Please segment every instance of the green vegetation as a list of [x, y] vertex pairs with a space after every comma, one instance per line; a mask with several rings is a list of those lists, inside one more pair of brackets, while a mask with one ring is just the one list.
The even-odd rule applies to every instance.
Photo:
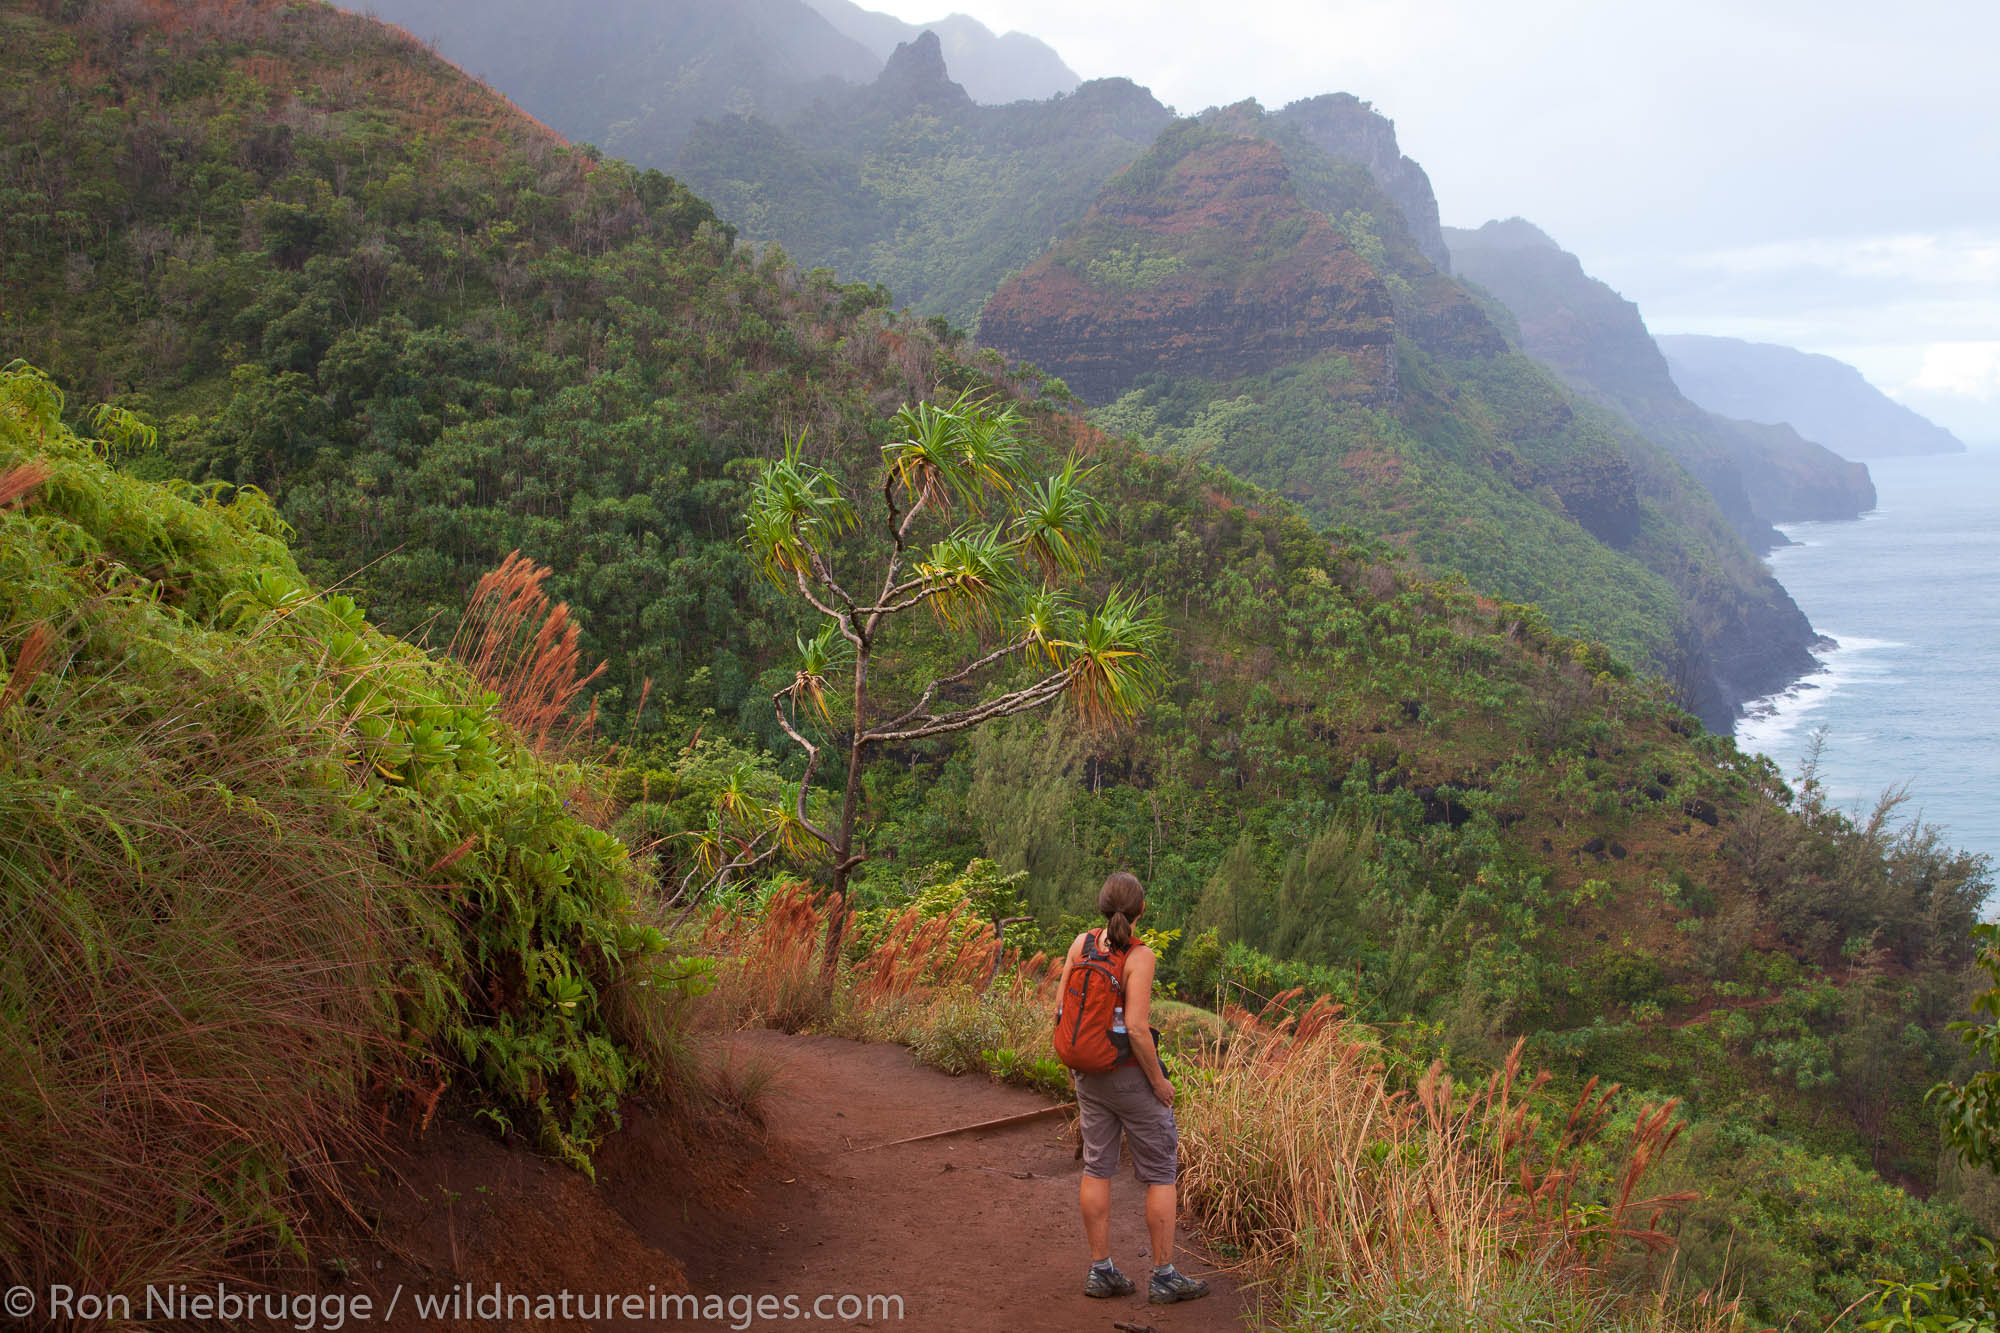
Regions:
[[[196, 911], [157, 918], [131, 889], [121, 828], [143, 866], [193, 853], [175, 829], [211, 826], [298, 867], [300, 945], [370, 980], [300, 1093], [342, 1107], [381, 1047], [414, 1098], [447, 1072], [491, 1113], [580, 1155], [637, 1076], [672, 1068], [671, 1029], [623, 1010], [635, 991], [674, 993], [681, 971], [646, 932], [633, 873], [677, 890], [703, 881], [699, 856], [767, 818], [804, 775], [770, 703], [799, 677], [800, 607], [761, 580], [740, 539], [758, 475], [786, 453], [849, 495], [873, 494], [900, 405], [982, 394], [1020, 413], [1021, 468], [1048, 477], [1074, 455], [1105, 518], [1078, 600], [1150, 595], [1163, 621], [1160, 691], [1132, 727], [1104, 733], [1071, 709], [891, 746], [814, 780], [807, 803], [853, 788], [870, 858], [853, 869], [853, 903], [890, 920], [979, 857], [1035, 917], [1008, 937], [1059, 942], [1105, 872], [1129, 865], [1148, 883], [1170, 975], [1190, 1000], [1257, 1003], [1302, 984], [1469, 1073], [1500, 1062], [1517, 1036], [1568, 1096], [1593, 1074], [1687, 1099], [1691, 1144], [1742, 1144], [1742, 1209], [1687, 1215], [1688, 1254], [1723, 1254], [1733, 1227], [1760, 1248], [1750, 1301], [1777, 1313], [1855, 1298], [1961, 1224], [1881, 1182], [1934, 1183], [1938, 1138], [1921, 1089], [1965, 1074], [1942, 1026], [1958, 1015], [1987, 868], [1892, 818], [1855, 823], [1694, 721], [1627, 661], [1676, 630], [1672, 599], [1738, 568], [1688, 535], [1639, 458], [1509, 356], [1475, 376], [1406, 338], [1404, 419], [1307, 408], [1335, 361], [1236, 387], [1359, 449], [1361, 465], [1292, 503], [1192, 456], [1110, 437], [938, 327], [885, 310], [885, 296], [744, 248], [679, 184], [564, 148], [408, 43], [320, 6], [220, 10], [194, 26], [111, 5], [68, 23], [18, 5], [0, 11], [0, 111], [24, 132], [0, 149], [0, 338], [87, 395], [145, 409], [162, 427], [157, 450], [120, 445], [116, 467], [61, 434], [43, 381], [23, 427], [64, 474], [4, 514], [7, 673], [30, 680], [0, 713], [7, 774], [29, 773], [17, 821], [87, 876], [71, 900], [31, 890], [7, 908], [34, 914], [4, 976], [9, 1021], [54, 1021], [39, 996], [93, 974], [77, 939], [151, 938]], [[445, 641], [478, 577], [519, 548], [576, 616], [606, 733], [626, 738], [603, 784], [637, 869], [560, 805], [595, 782], [530, 754], [462, 673], [366, 626]], [[1638, 547], [1682, 554], [1684, 572], [1616, 567], [1634, 597], [1597, 630], [1410, 558], [1422, 540], [1499, 584], [1539, 556], [1581, 582], [1601, 572], [1572, 534], [1539, 554], [1437, 532], [1468, 516], [1499, 540], [1577, 506], [1593, 478], [1537, 473], [1551, 438], [1582, 462], [1632, 467]], [[1191, 447], [1197, 426], [1259, 465], [1260, 428], [1222, 427], [1227, 401], [1153, 384], [1119, 408]], [[953, 1060], [1037, 1076], [1024, 1018], [971, 1006], [934, 1040]], [[871, 676], [887, 699], [916, 700], [964, 640], [920, 618]], [[194, 1131], [189, 1196], [237, 1198], [308, 1134], [274, 1131], [218, 1175]], [[1525, 499], [1450, 500], [1443, 483], [1491, 447]], [[757, 1005], [759, 1015], [817, 1013], [810, 973]], [[197, 947], [233, 959], [270, 933], [221, 923]], [[827, 547], [841, 570], [880, 552], [880, 535], [844, 530]], [[34, 625], [60, 632], [60, 671], [20, 666]], [[1842, 1192], [1840, 1219], [1804, 1209], [1781, 1179]], [[1394, 522], [1345, 498], [1362, 483], [1411, 511]], [[209, 725], [175, 730], [179, 700], [198, 701]], [[48, 1163], [46, 1127], [22, 1139]]]
[[[799, 641], [802, 661], [791, 682], [772, 694], [780, 724], [806, 757], [793, 819], [829, 861], [830, 914], [822, 967], [829, 992], [838, 967], [850, 874], [868, 855], [854, 845], [865, 769], [875, 747], [918, 744], [1066, 700], [1093, 723], [1109, 723], [1137, 712], [1156, 687], [1160, 624], [1144, 605], [1113, 591], [1094, 611], [1075, 608], [1069, 590], [1096, 561], [1102, 515], [1074, 458], [1039, 483], [1025, 471], [1013, 409], [994, 412], [963, 395], [950, 406], [922, 403], [897, 413], [894, 440], [882, 449], [881, 477], [857, 488], [858, 504], [826, 470], [802, 464], [794, 446], [762, 467], [751, 490], [745, 540], [773, 583], [796, 593], [823, 618], [819, 634]], [[959, 641], [909, 706], [891, 716], [870, 668], [902, 647], [895, 632], [926, 610]], [[806, 813], [813, 775], [845, 722], [845, 781], [839, 816], [823, 828]], [[873, 539], [877, 559], [858, 572], [835, 558], [841, 535], [857, 527]], [[844, 666], [851, 678], [844, 708], [830, 707], [828, 674]], [[805, 736], [800, 725], [823, 734], [819, 744]]]
[[680, 154], [678, 172], [752, 239], [776, 242], [808, 264], [833, 266], [850, 279], [882, 284], [902, 303], [967, 328], [975, 324], [985, 301], [1007, 275], [1026, 264], [1087, 207], [1105, 181], [1141, 153], [1171, 117], [1147, 92], [1122, 79], [1088, 82], [1074, 93], [1044, 101], [979, 107], [934, 90], [918, 101], [874, 89], [851, 90], [826, 98], [809, 113], [778, 124], [747, 117], [723, 117], [696, 126]]
[[329, 1185], [333, 1163], [356, 1143], [363, 1103], [408, 1105], [426, 1120], [448, 1084], [497, 1125], [512, 1127], [581, 1166], [631, 1090], [683, 1075], [674, 1006], [702, 974], [665, 954], [665, 938], [646, 921], [625, 847], [567, 812], [583, 774], [538, 758], [498, 717], [500, 703], [462, 671], [374, 630], [351, 598], [311, 588], [285, 551], [282, 522], [258, 493], [145, 483], [116, 472], [108, 458], [145, 449], [151, 433], [122, 412], [99, 413], [93, 438], [61, 424], [62, 396], [46, 378], [18, 363], [0, 376], [0, 890], [8, 953], [0, 972], [0, 1098], [9, 1128], [0, 1162], [0, 1231], [10, 1278], [114, 1291], [213, 1272], [229, 1250], [258, 1238], [292, 1241], [301, 1184]]
[[[1400, 539], [1429, 566], [1461, 571], [1474, 586], [1514, 601], [1536, 603], [1563, 632], [1599, 636], [1627, 661], [1654, 662], [1670, 655], [1683, 607], [1668, 581], [1584, 529], [1549, 490], [1544, 474], [1596, 461], [1614, 484], [1621, 469], [1599, 440], [1554, 434], [1521, 438], [1507, 425], [1505, 387], [1539, 387], [1539, 375], [1520, 357], [1490, 372], [1492, 395], [1456, 399], [1466, 409], [1436, 442], [1422, 438], [1395, 412], [1341, 400], [1349, 372], [1345, 358], [1333, 355], [1227, 385], [1152, 379], [1095, 416], [1102, 427], [1219, 466], [1299, 500], [1328, 522]], [[1459, 382], [1465, 396], [1480, 394], [1482, 384]], [[1422, 354], [1404, 345], [1405, 366]]]

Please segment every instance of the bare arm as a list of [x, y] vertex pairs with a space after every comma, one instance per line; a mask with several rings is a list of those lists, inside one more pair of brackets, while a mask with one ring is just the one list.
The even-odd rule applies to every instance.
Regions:
[[1150, 1027], [1150, 1003], [1157, 958], [1152, 949], [1135, 949], [1126, 965], [1124, 1006], [1127, 1032], [1134, 1055], [1157, 1099], [1170, 1106], [1173, 1101], [1174, 1093], [1161, 1065]]

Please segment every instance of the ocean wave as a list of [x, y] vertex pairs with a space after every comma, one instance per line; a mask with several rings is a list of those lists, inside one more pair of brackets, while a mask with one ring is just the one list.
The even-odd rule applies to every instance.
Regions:
[[1901, 642], [1858, 635], [1832, 634], [1835, 646], [1815, 654], [1820, 667], [1780, 692], [1749, 702], [1733, 733], [1740, 748], [1783, 760], [1780, 751], [1787, 751], [1837, 692], [1856, 683], [1892, 684], [1896, 682], [1894, 653], [1908, 646]]

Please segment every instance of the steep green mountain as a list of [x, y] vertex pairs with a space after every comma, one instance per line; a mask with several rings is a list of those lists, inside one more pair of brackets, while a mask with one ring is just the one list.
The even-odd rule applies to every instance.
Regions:
[[1866, 469], [1792, 433], [1774, 433], [1715, 416], [1681, 395], [1636, 306], [1584, 272], [1579, 261], [1528, 222], [1490, 222], [1478, 230], [1450, 229], [1445, 233], [1459, 274], [1489, 290], [1517, 321], [1523, 348], [1555, 369], [1576, 391], [1630, 418], [1647, 436], [1670, 450], [1706, 486], [1747, 542], [1761, 551], [1784, 543], [1772, 525], [1802, 519], [1851, 518], [1873, 507], [1876, 497]]
[[833, 265], [845, 278], [885, 284], [899, 303], [969, 326], [1000, 280], [1042, 251], [1063, 227], [1083, 212], [1108, 176], [1139, 155], [1171, 118], [1150, 94], [1125, 79], [1094, 80], [1067, 97], [1005, 106], [978, 106], [948, 74], [938, 38], [928, 32], [894, 52], [875, 84], [826, 98], [792, 121], [728, 115], [697, 125], [681, 154], [678, 174], [755, 240], [775, 240], [805, 265]]
[[886, 62], [897, 46], [916, 40], [925, 30], [937, 34], [949, 71], [975, 101], [984, 104], [1001, 104], [1021, 100], [1041, 100], [1073, 92], [1081, 80], [1044, 41], [1014, 30], [999, 36], [969, 15], [955, 13], [935, 21], [908, 23], [889, 14], [868, 10], [850, 0], [806, 0], [814, 9], [842, 32]]
[[596, 0], [585, 9], [523, 0], [358, 0], [347, 7], [405, 28], [563, 134], [642, 164], [671, 168], [680, 144], [698, 118], [754, 111], [780, 120], [803, 111], [818, 97], [874, 78], [882, 59], [800, 0]]
[[1442, 273], [1450, 273], [1450, 256], [1440, 227], [1438, 206], [1427, 175], [1418, 164], [1400, 151], [1393, 122], [1352, 94], [1338, 93], [1293, 102], [1273, 116], [1278, 125], [1292, 131], [1331, 160], [1361, 166], [1393, 203], [1402, 218], [1402, 229], [1429, 263]]
[[1738, 702], [1784, 683], [1809, 666], [1810, 627], [1696, 486], [1662, 451], [1604, 414], [1577, 403], [1507, 341], [1462, 289], [1432, 265], [1367, 167], [1328, 157], [1293, 114], [1270, 117], [1251, 103], [1177, 125], [1108, 185], [1088, 213], [1036, 262], [1001, 286], [981, 316], [981, 337], [1003, 352], [1046, 369], [1103, 409], [1100, 423], [1275, 488], [1327, 520], [1396, 539], [1434, 568], [1460, 571], [1483, 589], [1544, 606], [1564, 629], [1603, 638], [1628, 658], [1677, 674], [1692, 704], [1713, 726], [1726, 727]]
[[1830, 357], [1804, 353], [1788, 347], [1699, 335], [1666, 335], [1656, 339], [1677, 386], [1689, 399], [1718, 414], [1758, 422], [1785, 423], [1847, 458], [1859, 460], [1964, 451], [1966, 446], [1956, 436], [1880, 392], [1852, 367]]
[[[397, 632], [442, 639], [476, 577], [517, 547], [546, 564], [609, 670], [597, 695], [604, 735], [623, 739], [629, 844], [671, 849], [708, 814], [676, 785], [691, 755], [797, 775], [770, 701], [796, 674], [797, 604], [757, 576], [739, 543], [749, 468], [785, 449], [854, 476], [878, 454], [899, 403], [975, 390], [1019, 405], [1029, 464], [1045, 472], [1078, 455], [1107, 520], [1096, 594], [1122, 585], [1166, 619], [1165, 688], [1134, 727], [1107, 733], [1060, 714], [893, 753], [863, 772], [864, 905], [895, 906], [932, 864], [988, 855], [1023, 881], [1042, 927], [1057, 935], [1107, 869], [1130, 865], [1147, 878], [1174, 981], [1197, 1000], [1311, 987], [1407, 1034], [1412, 1055], [1476, 1065], [1519, 1037], [1570, 1086], [1596, 1074], [1685, 1096], [1704, 1127], [1674, 1157], [1676, 1171], [1762, 1182], [1711, 1202], [1683, 1235], [1696, 1281], [1716, 1281], [1734, 1230], [1752, 1236], [1759, 1308], [1838, 1310], [1915, 1237], [1956, 1225], [1865, 1174], [1931, 1184], [1936, 1131], [1918, 1096], [1953, 1060], [1940, 1025], [1958, 1015], [1984, 866], [1892, 821], [1858, 825], [1694, 721], [1601, 644], [1559, 633], [1542, 611], [1415, 567], [1397, 545], [1316, 527], [1294, 503], [1193, 458], [1107, 435], [1023, 373], [882, 299], [743, 245], [677, 182], [573, 150], [399, 34], [319, 5], [218, 3], [197, 8], [0, 6], [0, 116], [25, 131], [0, 148], [0, 358], [26, 354], [89, 399], [114, 398], [161, 421], [158, 449], [116, 444], [124, 487], [161, 477], [187, 516], [264, 489], [242, 512], [290, 527], [302, 580], [322, 580]], [[1515, 540], [1514, 521], [1574, 521], [1559, 493], [1619, 495], [1628, 468], [1643, 549], [1661, 503], [1638, 453], [1518, 355], [1445, 358], [1412, 335], [1397, 339], [1397, 410], [1341, 402], [1340, 352], [1243, 380], [1257, 392], [1337, 399], [1336, 421], [1375, 433], [1356, 470], [1429, 505], [1506, 468], [1532, 506], [1482, 521], [1492, 542]], [[33, 571], [101, 613], [107, 596], [179, 634], [187, 543], [137, 503], [115, 562], [33, 508], [0, 514]], [[913, 694], [950, 630], [924, 625], [877, 658], [883, 695]], [[561, 878], [538, 860], [480, 890]], [[1533, 472], [1563, 460], [1598, 462], [1605, 479]], [[846, 532], [836, 566], [887, 537]], [[10, 675], [27, 627], [0, 628]], [[1405, 293], [1377, 271], [1393, 319]]]

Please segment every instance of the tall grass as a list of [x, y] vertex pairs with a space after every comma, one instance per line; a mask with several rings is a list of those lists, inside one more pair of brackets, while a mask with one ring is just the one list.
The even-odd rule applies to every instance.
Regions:
[[[1322, 1001], [1294, 1014], [1295, 991], [1255, 1015], [1240, 1010], [1179, 1024], [1176, 1113], [1182, 1130], [1181, 1205], [1206, 1238], [1259, 1286], [1271, 1326], [1287, 1329], [1558, 1329], [1618, 1333], [1720, 1333], [1743, 1326], [1733, 1305], [1708, 1295], [1689, 1300], [1620, 1286], [1621, 1261], [1672, 1249], [1661, 1221], [1692, 1195], [1648, 1193], [1645, 1178], [1681, 1132], [1672, 1104], [1642, 1107], [1629, 1131], [1607, 1130], [1616, 1090], [1589, 1085], [1567, 1108], [1550, 1104], [1544, 1076], [1522, 1077], [1519, 1045], [1488, 1079], [1464, 1085], [1440, 1066], [1401, 1070], [1375, 1035]], [[904, 1042], [924, 1061], [954, 1073], [979, 1070], [1008, 1078], [1050, 1062], [1055, 969], [1047, 959], [1008, 957], [987, 985], [997, 947], [990, 926], [956, 910], [925, 917], [913, 907], [854, 949], [830, 1006], [815, 988], [814, 952], [827, 908], [803, 884], [778, 889], [758, 912], [718, 911], [707, 920], [702, 946], [722, 956], [715, 999], [730, 1020]]]
[[[409, 897], [331, 794], [298, 787], [284, 746], [307, 739], [242, 732], [225, 721], [237, 698], [226, 684], [189, 676], [171, 703], [73, 699], [74, 707], [16, 707], [0, 725], [10, 760], [0, 767], [0, 924], [8, 943], [0, 980], [0, 1246], [10, 1278], [40, 1288], [54, 1282], [119, 1291], [202, 1275], [239, 1242], [260, 1235], [287, 1242], [302, 1188], [331, 1188], [337, 1161], [361, 1145], [363, 1095], [371, 1079], [391, 1078], [409, 1055], [397, 1040], [397, 962], [409, 958]], [[50, 682], [70, 664], [57, 653], [37, 679]], [[107, 610], [94, 629], [115, 632], [117, 615]], [[3, 647], [25, 663], [20, 634]]]
[[[1298, 1015], [1233, 1013], [1229, 1038], [1197, 1070], [1179, 1111], [1186, 1162], [1182, 1182], [1184, 1204], [1208, 1237], [1242, 1254], [1249, 1270], [1271, 1282], [1294, 1315], [1339, 1308], [1346, 1328], [1365, 1310], [1384, 1312], [1384, 1327], [1423, 1327], [1442, 1310], [1461, 1322], [1436, 1327], [1505, 1326], [1498, 1314], [1510, 1310], [1528, 1327], [1595, 1327], [1563, 1322], [1593, 1309], [1607, 1320], [1638, 1317], [1636, 1305], [1613, 1289], [1611, 1264], [1622, 1251], [1671, 1249], [1659, 1221], [1691, 1195], [1646, 1195], [1644, 1177], [1681, 1131], [1671, 1104], [1643, 1109], [1623, 1143], [1601, 1142], [1615, 1091], [1588, 1086], [1558, 1124], [1541, 1123], [1545, 1077], [1522, 1080], [1519, 1044], [1488, 1079], [1467, 1087], [1434, 1063], [1401, 1088], [1372, 1032], [1344, 1020], [1322, 1000]], [[1399, 1308], [1431, 1312], [1408, 1326], [1386, 1316]], [[1605, 1156], [1614, 1165], [1607, 1179], [1598, 1162]]]
[[478, 581], [447, 651], [465, 664], [479, 684], [499, 696], [502, 717], [543, 756], [550, 758], [553, 748], [587, 734], [595, 718], [595, 706], [579, 719], [571, 710], [578, 697], [605, 669], [605, 663], [583, 672], [579, 626], [571, 617], [567, 603], [551, 603], [542, 586], [553, 571], [528, 559], [516, 550]]
[[[474, 1109], [583, 1167], [628, 1090], [690, 1077], [679, 1011], [700, 971], [666, 955], [621, 843], [578, 821], [564, 803], [574, 774], [536, 757], [467, 673], [375, 631], [352, 601], [306, 586], [283, 543], [283, 526], [261, 497], [145, 484], [110, 468], [102, 445], [68, 430], [55, 386], [19, 363], [0, 371], [0, 931], [0, 1285], [62, 1283], [102, 1292], [214, 1275], [244, 1246], [293, 1243], [303, 1196], [332, 1187], [336, 1166], [392, 1116], [425, 1125], [449, 1085]], [[527, 640], [545, 666], [519, 682], [550, 739], [550, 701], [573, 697], [575, 636], [550, 613]]]
[[778, 887], [755, 913], [716, 909], [706, 921], [699, 947], [719, 960], [709, 1011], [728, 1023], [825, 1032], [864, 1040], [893, 1041], [908, 1045], [927, 1063], [951, 1073], [995, 1072], [995, 1056], [1018, 1057], [1019, 1081], [1035, 1082], [1034, 1059], [1049, 1058], [1046, 1001], [1053, 988], [1041, 957], [994, 970], [1000, 951], [991, 923], [962, 910], [927, 916], [912, 908], [887, 921], [878, 932], [852, 934], [841, 983], [830, 1000], [820, 984], [817, 950], [830, 906], [806, 884], [793, 883]]

